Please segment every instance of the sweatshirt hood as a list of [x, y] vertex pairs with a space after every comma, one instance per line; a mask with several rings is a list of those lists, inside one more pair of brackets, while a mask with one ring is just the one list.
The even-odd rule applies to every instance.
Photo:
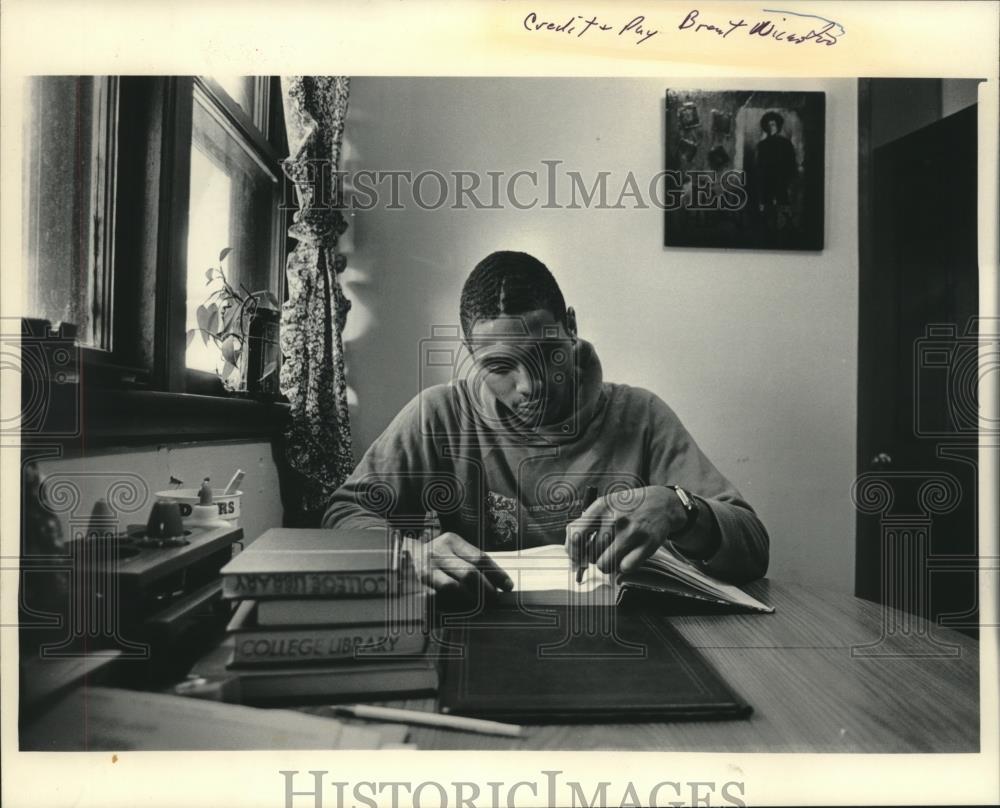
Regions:
[[512, 437], [516, 435], [531, 440], [543, 439], [549, 442], [563, 443], [575, 440], [592, 420], [603, 402], [603, 372], [601, 363], [592, 344], [579, 338], [570, 352], [577, 381], [575, 388], [575, 399], [566, 417], [554, 423], [534, 425], [522, 423], [513, 418], [510, 410], [498, 400], [486, 384], [471, 361], [464, 363], [466, 374], [453, 382], [464, 388], [466, 399], [480, 422], [492, 431]]

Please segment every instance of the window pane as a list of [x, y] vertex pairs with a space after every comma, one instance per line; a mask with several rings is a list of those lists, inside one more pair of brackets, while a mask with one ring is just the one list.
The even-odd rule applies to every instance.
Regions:
[[106, 77], [33, 77], [27, 80], [24, 128], [24, 243], [26, 272], [25, 315], [76, 325], [79, 343], [110, 350], [110, 331], [101, 319], [110, 300], [104, 296], [110, 288], [110, 262], [107, 257], [110, 240], [109, 219], [110, 204], [113, 199], [116, 122], [110, 82]]
[[243, 110], [250, 119], [254, 121], [254, 109], [255, 77], [249, 76], [215, 75], [211, 76]]
[[[217, 280], [209, 284], [206, 277], [207, 269], [215, 263], [214, 259], [229, 242], [230, 202], [232, 195], [232, 179], [214, 163], [195, 142], [191, 154], [191, 185], [187, 261], [187, 297], [186, 330], [198, 328], [197, 309], [220, 284]], [[199, 337], [189, 343], [186, 354], [186, 367], [213, 372], [221, 355], [212, 340], [207, 342]]]
[[[221, 301], [209, 297], [224, 286], [217, 276], [206, 286], [206, 271], [211, 267], [219, 267], [219, 253], [226, 248], [232, 249], [220, 266], [230, 286], [244, 294], [260, 290], [277, 291], [278, 259], [275, 248], [275, 213], [278, 202], [278, 184], [273, 174], [265, 168], [239, 134], [212, 115], [211, 100], [196, 94], [193, 113], [191, 180], [187, 266], [187, 330], [198, 328], [197, 313], [199, 306]], [[197, 335], [189, 344], [186, 357], [187, 368], [217, 372], [221, 353], [211, 339], [207, 347]]]

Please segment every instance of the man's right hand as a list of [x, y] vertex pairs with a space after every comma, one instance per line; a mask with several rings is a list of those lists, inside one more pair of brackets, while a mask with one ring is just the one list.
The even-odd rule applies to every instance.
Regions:
[[443, 594], [455, 595], [463, 599], [479, 600], [479, 591], [484, 592], [487, 597], [497, 596], [498, 590], [509, 591], [513, 590], [513, 580], [490, 557], [455, 533], [447, 532], [428, 542], [409, 542], [407, 548], [411, 555], [419, 580], [424, 584]]

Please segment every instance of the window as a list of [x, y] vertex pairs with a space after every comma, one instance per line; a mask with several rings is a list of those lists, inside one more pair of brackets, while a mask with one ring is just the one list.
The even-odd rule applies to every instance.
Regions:
[[[149, 412], [174, 410], [162, 402], [171, 401], [192, 418], [197, 407], [213, 411], [218, 435], [248, 427], [232, 425], [207, 395], [249, 414], [250, 401], [277, 399], [277, 306], [283, 295], [283, 266], [288, 247], [286, 219], [281, 206], [283, 187], [281, 160], [287, 155], [278, 78], [249, 76], [187, 77], [124, 76], [120, 77], [33, 77], [27, 81], [23, 119], [25, 139], [23, 245], [28, 280], [25, 316], [69, 325], [83, 351], [85, 397], [102, 406], [83, 406], [91, 436], [117, 430], [106, 402], [142, 402], [142, 407], [127, 410], [136, 435], [146, 427]], [[255, 292], [257, 305], [243, 362], [248, 377], [245, 385], [223, 384], [224, 353], [215, 339], [187, 339], [189, 330], [207, 325], [199, 320], [199, 307], [207, 307], [219, 282], [205, 274], [210, 267], [219, 268], [221, 251], [227, 250], [222, 266], [228, 284], [242, 296]], [[180, 426], [184, 435], [200, 434], [191, 420]]]
[[[196, 79], [193, 90], [190, 187], [187, 234], [186, 333], [205, 328], [207, 314], [199, 321], [199, 311], [215, 305], [215, 312], [224, 311], [219, 297], [227, 285], [243, 296], [263, 292], [275, 298], [280, 286], [282, 258], [280, 163], [267, 135], [270, 86], [251, 77], [230, 77], [224, 80]], [[194, 338], [187, 342], [185, 357], [189, 387], [211, 385], [213, 373], [228, 381], [232, 372], [238, 377], [231, 387], [239, 386], [239, 376], [250, 373], [227, 360], [225, 340]], [[277, 374], [274, 362], [265, 382], [250, 377], [248, 386], [272, 390]], [[257, 337], [240, 352], [245, 361], [260, 350], [263, 343]], [[218, 314], [211, 328], [216, 333], [224, 324]], [[238, 307], [232, 301], [230, 314]], [[224, 262], [218, 258], [226, 250]]]
[[79, 344], [109, 351], [112, 347], [111, 313], [112, 249], [117, 131], [117, 81], [109, 77], [65, 77], [28, 78], [25, 94], [28, 112], [24, 117], [24, 243], [27, 285], [26, 316], [74, 326]]

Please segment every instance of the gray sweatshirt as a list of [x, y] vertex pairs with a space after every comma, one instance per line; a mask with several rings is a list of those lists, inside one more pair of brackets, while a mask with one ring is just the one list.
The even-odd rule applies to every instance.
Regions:
[[764, 576], [769, 560], [769, 534], [748, 503], [702, 452], [669, 406], [647, 389], [603, 382], [601, 365], [591, 344], [580, 340], [575, 351], [577, 399], [572, 415], [561, 423], [529, 430], [513, 426], [504, 418], [503, 407], [473, 376], [425, 389], [408, 403], [366, 453], [352, 474], [333, 495], [323, 521], [324, 527], [385, 528], [386, 520], [398, 526], [419, 528], [433, 511], [442, 531], [451, 531], [487, 552], [565, 542], [565, 525], [580, 514], [586, 486], [596, 486], [601, 494], [651, 485], [679, 485], [700, 498], [718, 524], [721, 542], [714, 556], [697, 560], [706, 573], [737, 584]]

